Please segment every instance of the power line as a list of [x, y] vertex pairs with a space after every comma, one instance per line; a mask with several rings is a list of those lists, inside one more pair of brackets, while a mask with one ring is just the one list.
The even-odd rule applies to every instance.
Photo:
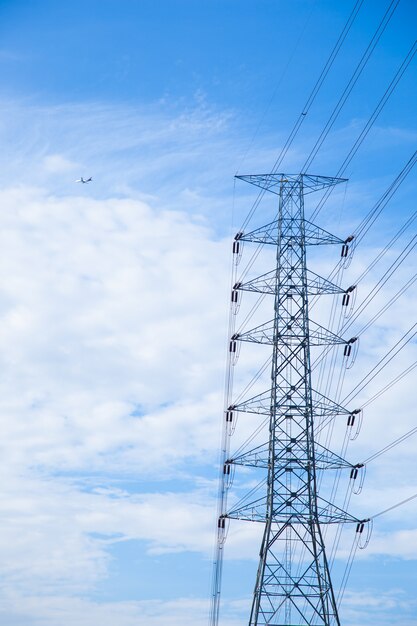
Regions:
[[417, 150], [416, 150], [396, 178], [391, 184], [380, 199], [373, 208], [362, 221], [355, 232], [355, 237], [356, 241], [361, 241], [375, 222], [388, 202], [393, 196], [412, 169], [417, 161]]
[[239, 165], [238, 170], [239, 171], [253, 145], [261, 127], [267, 112], [268, 112], [280, 86], [289, 68], [306, 30], [309, 21], [313, 12], [316, 7], [312, 6], [309, 14], [308, 14], [299, 36], [291, 52], [288, 60], [278, 80], [268, 103], [263, 112], [248, 146], [244, 153]]
[[392, 0], [360, 60], [339, 99], [329, 118], [301, 170], [303, 172], [307, 172], [321, 147], [349, 96], [371, 56], [383, 33], [400, 1], [401, 0]]
[[[393, 78], [361, 132], [355, 142], [339, 169], [335, 177], [341, 177], [345, 171], [364, 140], [395, 89], [397, 85], [413, 58], [417, 50], [417, 39], [413, 44]], [[328, 189], [322, 197], [311, 217], [311, 221], [318, 215], [330, 195], [331, 191]]]
[[[345, 331], [352, 326], [352, 325], [369, 305], [382, 288], [404, 262], [417, 245], [417, 235], [415, 235], [402, 250], [400, 253], [368, 294], [356, 311], [354, 316], [343, 326], [342, 330]], [[358, 335], [361, 335], [381, 314], [378, 314], [359, 331]], [[388, 304], [384, 306], [384, 311], [393, 303], [394, 299], [393, 297]]]
[[[343, 400], [343, 405], [349, 402], [359, 394], [392, 360], [411, 340], [417, 333], [417, 330], [413, 330], [417, 327], [417, 321], [410, 328], [382, 358], [363, 378], [351, 391]], [[386, 361], [389, 356], [390, 358]], [[377, 370], [380, 365], [381, 367]]]
[[[351, 28], [362, 5], [364, 0], [357, 0], [324, 66], [293, 127], [272, 168], [271, 175], [277, 171], [302, 125], [334, 62]], [[245, 229], [252, 217], [265, 193], [263, 189], [258, 195], [251, 209], [242, 225], [241, 230]]]
[[[410, 437], [417, 432], [417, 427], [415, 427], [400, 437], [388, 444], [386, 446], [369, 457], [362, 463], [366, 464], [382, 455], [406, 440]], [[416, 364], [415, 363], [414, 368]]]
[[402, 226], [393, 238], [388, 242], [384, 248], [374, 259], [358, 278], [355, 282], [356, 286], [363, 280], [393, 245], [404, 233], [415, 220], [417, 217], [417, 209], [408, 219]]
[[[393, 197], [412, 169], [417, 161], [417, 152], [416, 150], [410, 159], [374, 206], [362, 221], [354, 232], [354, 241], [357, 243], [362, 240], [388, 203]], [[333, 280], [343, 265], [345, 259], [340, 259], [333, 270], [326, 279], [328, 280]], [[361, 275], [355, 282], [356, 285], [362, 279], [364, 275]], [[404, 229], [401, 234], [405, 231], [409, 224], [404, 225]], [[391, 242], [386, 245], [390, 246], [395, 241], [391, 240]], [[314, 306], [314, 299], [311, 306]], [[371, 224], [368, 223], [372, 220]], [[365, 232], [362, 231], [366, 228]]]
[[[272, 169], [272, 173], [276, 173], [277, 169], [282, 162], [291, 144], [309, 111], [338, 53], [346, 37], [349, 32], [356, 17], [363, 3], [363, 0], [358, 0], [355, 5], [332, 51], [303, 108], [301, 113], [294, 126]], [[301, 171], [305, 171], [303, 168]]]
[[417, 498], [417, 493], [408, 498], [384, 510], [370, 517], [369, 519], [372, 520], [389, 512]]
[[[354, 316], [345, 324], [339, 329], [338, 335], [347, 331], [358, 318], [365, 309], [372, 301], [377, 294], [400, 266], [411, 252], [417, 244], [417, 234], [402, 251], [378, 282], [362, 303]], [[417, 281], [417, 272], [407, 282], [362, 328], [357, 333], [358, 337], [364, 333], [386, 310], [388, 310], [405, 291]], [[313, 369], [323, 362], [332, 348], [326, 348], [317, 358], [313, 364]], [[407, 249], [414, 240], [412, 247], [407, 252]]]
[[382, 395], [398, 382], [402, 380], [407, 374], [414, 370], [417, 366], [417, 361], [412, 364], [405, 370], [395, 378], [387, 385], [385, 385], [382, 389], [369, 399], [361, 407], [364, 408], [380, 397]]

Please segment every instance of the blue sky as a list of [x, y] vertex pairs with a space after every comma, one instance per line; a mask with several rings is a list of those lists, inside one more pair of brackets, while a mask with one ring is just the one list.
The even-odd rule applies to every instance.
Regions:
[[[0, 259], [0, 429], [0, 575], [0, 622], [16, 626], [114, 626], [198, 626], [207, 625], [216, 509], [218, 452], [222, 417], [230, 274], [230, 241], [256, 197], [254, 189], [233, 181], [234, 173], [269, 172], [301, 111], [354, 3], [319, 0], [124, 0], [53, 1], [5, 0], [0, 3], [0, 192], [1, 200]], [[416, 501], [375, 520], [372, 541], [357, 557], [341, 609], [342, 623], [349, 626], [375, 623], [417, 626], [414, 584], [417, 568]], [[415, 57], [346, 171], [349, 182], [334, 193], [317, 220], [328, 229], [346, 237], [372, 207], [415, 151], [417, 89]], [[402, 0], [309, 171], [334, 176], [416, 38], [417, 10], [413, 0]], [[282, 167], [287, 172], [299, 172], [390, 2], [366, 0]], [[369, 465], [363, 493], [351, 503], [355, 513], [367, 516], [417, 492], [415, 446], [412, 438]], [[353, 460], [362, 460], [415, 425], [412, 391], [415, 371], [367, 409], [362, 432], [349, 450]], [[244, 624], [256, 569], [256, 528], [231, 528], [226, 552], [223, 626]], [[414, 322], [417, 295], [411, 288], [361, 339], [357, 361], [345, 378], [345, 395]], [[416, 173], [412, 171], [354, 255], [343, 281], [352, 284], [415, 208]], [[416, 257], [413, 253], [350, 332], [356, 333], [414, 272]], [[417, 358], [415, 343], [411, 343], [356, 401], [363, 403]], [[416, 230], [409, 229], [379, 263], [358, 290], [357, 307]], [[339, 251], [313, 258], [318, 273], [330, 270]], [[242, 379], [255, 370], [257, 357], [242, 354]], [[348, 535], [341, 546], [335, 573], [342, 571], [350, 545]], [[254, 226], [269, 220], [271, 203], [264, 203], [253, 220]], [[91, 186], [73, 183], [79, 176], [94, 176]]]

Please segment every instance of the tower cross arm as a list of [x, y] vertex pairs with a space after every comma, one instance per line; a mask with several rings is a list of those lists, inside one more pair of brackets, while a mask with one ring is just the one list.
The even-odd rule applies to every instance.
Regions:
[[312, 175], [304, 173], [295, 175], [274, 172], [267, 174], [236, 175], [236, 179], [242, 180], [274, 194], [279, 195], [284, 189], [284, 193], [288, 190], [290, 193], [299, 186], [302, 186], [304, 195], [341, 183], [347, 182], [347, 179], [334, 177]]

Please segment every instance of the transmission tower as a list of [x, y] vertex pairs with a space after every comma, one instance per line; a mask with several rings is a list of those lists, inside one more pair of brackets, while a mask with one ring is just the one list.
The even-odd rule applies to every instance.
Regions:
[[[320, 487], [327, 470], [349, 469], [355, 479], [360, 465], [353, 465], [317, 441], [316, 432], [338, 415], [345, 415], [349, 426], [354, 424], [358, 411], [349, 411], [312, 388], [311, 347], [343, 345], [345, 355], [349, 354], [355, 339], [343, 339], [309, 319], [309, 297], [324, 294], [342, 294], [342, 304], [347, 306], [353, 287], [344, 289], [309, 270], [306, 261], [306, 247], [339, 243], [342, 247], [342, 258], [347, 256], [350, 239], [342, 240], [305, 219], [304, 196], [340, 183], [343, 179], [303, 174], [298, 175], [270, 174], [236, 177], [278, 197], [278, 210], [273, 222], [249, 232], [238, 232], [233, 243], [233, 255], [239, 256], [243, 242], [274, 246], [276, 250], [276, 263], [272, 270], [249, 280], [234, 283], [231, 296], [232, 307], [238, 308], [242, 291], [273, 297], [273, 319], [249, 330], [236, 332], [232, 320], [229, 348], [229, 370], [227, 382], [217, 538], [211, 616], [211, 626], [218, 626], [223, 550], [229, 518], [264, 523], [264, 528], [252, 605], [248, 622], [249, 626], [339, 626], [340, 622], [324, 539], [324, 528], [330, 524], [357, 523], [357, 532], [363, 531], [363, 522], [320, 495]], [[270, 387], [261, 393], [233, 401], [232, 383], [234, 359], [242, 342], [269, 345], [272, 353]], [[250, 436], [247, 444], [234, 455], [230, 450], [230, 439], [239, 413], [249, 413], [261, 416], [268, 425], [263, 441]], [[257, 489], [251, 490], [238, 503], [228, 506], [228, 492], [236, 465], [262, 469], [267, 477]]]

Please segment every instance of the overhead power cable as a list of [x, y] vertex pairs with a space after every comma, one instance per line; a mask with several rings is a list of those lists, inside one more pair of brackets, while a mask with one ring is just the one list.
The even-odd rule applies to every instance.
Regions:
[[367, 47], [339, 99], [329, 118], [301, 170], [303, 172], [307, 172], [331, 129], [350, 94], [363, 71], [373, 52], [399, 3], [401, 0], [392, 0], [387, 9]]
[[367, 464], [398, 445], [410, 437], [417, 432], [417, 427], [415, 427], [400, 437], [388, 444], [386, 446], [369, 457], [362, 463]]
[[356, 532], [352, 545], [351, 549], [345, 568], [337, 598], [337, 603], [340, 605], [343, 599], [347, 584], [351, 571], [353, 563], [359, 543], [359, 536]]
[[[336, 174], [336, 177], [341, 177], [345, 171], [372, 127], [401, 78], [414, 57], [417, 50], [417, 39], [413, 44], [396, 73], [361, 132], [355, 142]], [[314, 220], [325, 204], [332, 191], [330, 186], [322, 197], [310, 219]]]
[[417, 498], [417, 493], [408, 498], [384, 510], [370, 517], [369, 519], [372, 520], [389, 512], [411, 501], [416, 498]]
[[363, 140], [365, 138], [373, 124], [383, 109], [387, 101], [392, 94], [396, 87], [415, 55], [417, 50], [417, 39], [411, 47], [403, 61], [373, 112], [364, 128], [356, 141], [354, 145], [342, 164], [338, 176], [340, 176], [346, 169]]
[[[355, 5], [331, 53], [327, 60], [325, 65], [320, 74], [294, 126], [275, 163], [272, 169], [272, 173], [276, 173], [278, 168], [284, 159], [289, 148], [311, 107], [330, 69], [354, 21], [363, 3], [363, 0], [358, 0]], [[398, 3], [401, 0], [392, 0]]]
[[286, 75], [304, 35], [314, 10], [316, 7], [313, 5], [309, 13], [306, 18], [304, 25], [301, 29], [298, 37], [286, 63], [274, 88], [270, 98], [260, 118], [253, 135], [246, 150], [245, 150], [240, 162], [238, 169], [238, 171], [241, 169], [242, 165], [253, 145], [261, 127], [265, 117], [271, 106], [275, 98], [279, 88]]
[[[416, 150], [410, 159], [374, 206], [362, 221], [354, 232], [354, 236], [355, 242], [360, 242], [379, 216], [388, 203], [392, 198], [413, 168], [417, 161], [417, 152]], [[334, 278], [339, 272], [344, 263], [344, 259], [340, 259], [333, 270], [326, 279], [334, 282]], [[356, 285], [363, 278], [364, 274], [355, 281]], [[397, 235], [402, 234], [410, 224], [406, 223], [404, 230]], [[315, 305], [316, 299], [313, 299], [311, 307]], [[390, 240], [392, 241], [386, 246], [390, 246], [395, 240]], [[368, 223], [372, 220], [371, 224]], [[366, 228], [365, 232], [362, 231]]]
[[[405, 346], [415, 335], [417, 331], [410, 337], [404, 343], [386, 363], [382, 363], [396, 347], [404, 340], [406, 336], [411, 330], [411, 328], [397, 343], [376, 365], [358, 384], [350, 393], [346, 398], [341, 401], [341, 404], [352, 401], [391, 361]], [[363, 409], [373, 402], [405, 377], [409, 373], [417, 367], [417, 360], [409, 366], [364, 403], [360, 406]], [[382, 450], [363, 462], [364, 464], [400, 443], [417, 431], [417, 427], [401, 437], [390, 444], [389, 444]], [[367, 379], [377, 367], [382, 364], [382, 366], [355, 394], [350, 397], [353, 392]], [[333, 419], [324, 422], [318, 430], [316, 434], [320, 433]], [[318, 363], [316, 362], [313, 367], [314, 368]]]
[[362, 240], [381, 213], [383, 209], [413, 168], [417, 161], [417, 150], [416, 150], [394, 181], [390, 185], [381, 198], [370, 212], [365, 217], [355, 231], [355, 240], [358, 242]]
[[[387, 391], [393, 387], [396, 383], [400, 381], [409, 373], [414, 370], [417, 366], [417, 361], [412, 364], [402, 372], [389, 383], [383, 387], [380, 391], [366, 401], [362, 406], [363, 409], [377, 399]], [[416, 430], [417, 432], [417, 427]]]
[[[405, 261], [417, 245], [417, 235], [414, 235], [396, 258], [389, 268], [385, 272], [380, 279], [368, 294], [356, 311], [354, 317], [350, 319], [349, 323], [345, 325], [344, 330], [348, 329], [370, 303], [382, 288]], [[369, 326], [365, 325], [358, 334], [362, 334]]]
[[359, 394], [393, 359], [413, 338], [417, 333], [417, 321], [410, 328], [396, 343], [364, 377], [351, 391], [343, 400], [342, 403], [345, 404], [349, 402]]
[[[333, 64], [351, 28], [362, 5], [364, 0], [357, 0], [325, 64], [296, 121], [271, 170], [274, 175], [276, 173], [303, 123]], [[258, 195], [251, 210], [242, 225], [241, 230], [244, 230], [250, 221], [266, 191], [262, 190]]]
[[[382, 288], [404, 261], [411, 252], [417, 246], [417, 234], [402, 251], [364, 300], [352, 318], [339, 329], [338, 334], [340, 335], [346, 332], [353, 324]], [[356, 336], [360, 336], [387, 310], [417, 281], [417, 271], [384, 306], [356, 333]], [[326, 347], [313, 363], [314, 370], [327, 356], [332, 348]]]
[[417, 217], [417, 209], [401, 227], [397, 233], [394, 236], [378, 254], [360, 276], [356, 279], [355, 284], [358, 285], [369, 273], [394, 244], [404, 233], [411, 225]]
[[370, 326], [398, 300], [400, 296], [404, 294], [417, 280], [417, 274], [416, 272], [387, 303], [362, 327], [360, 331], [358, 331], [358, 336], [363, 334]]

